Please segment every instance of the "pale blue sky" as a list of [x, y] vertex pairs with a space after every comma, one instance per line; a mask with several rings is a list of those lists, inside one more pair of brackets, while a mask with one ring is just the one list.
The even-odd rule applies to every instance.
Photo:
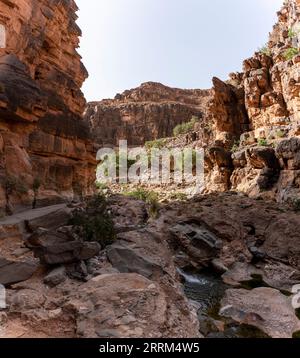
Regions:
[[216, 76], [226, 80], [229, 73], [240, 70], [243, 59], [251, 56], [256, 49], [265, 43], [276, 19], [276, 14], [284, 0], [90, 0], [76, 0], [80, 9], [78, 23], [83, 32], [80, 51], [90, 76], [82, 88], [88, 100], [100, 100], [104, 98], [113, 98], [116, 93], [138, 86], [143, 82], [156, 81], [170, 86], [184, 88], [211, 88], [211, 77]]

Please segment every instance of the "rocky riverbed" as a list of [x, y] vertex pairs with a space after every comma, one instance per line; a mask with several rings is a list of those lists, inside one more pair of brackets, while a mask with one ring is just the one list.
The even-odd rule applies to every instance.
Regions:
[[107, 197], [107, 209], [114, 223], [115, 237], [112, 242], [105, 246], [98, 242], [82, 241], [77, 235], [74, 226], [67, 225], [74, 212], [88, 210], [83, 204], [73, 204], [68, 207], [56, 207], [54, 211], [66, 215], [66, 221], [49, 226], [48, 214], [54, 215], [53, 210], [44, 210], [41, 217], [34, 211], [0, 223], [2, 239], [8, 244], [1, 251], [9, 261], [1, 260], [0, 275], [5, 273], [7, 280], [7, 309], [1, 311], [1, 336], [40, 337], [254, 337], [294, 337], [300, 330], [300, 321], [292, 304], [292, 287], [300, 282], [299, 257], [300, 237], [298, 232], [299, 214], [286, 205], [278, 205], [271, 202], [259, 201], [232, 193], [196, 197], [192, 200], [161, 204], [155, 218], [150, 216], [148, 203], [124, 196]]

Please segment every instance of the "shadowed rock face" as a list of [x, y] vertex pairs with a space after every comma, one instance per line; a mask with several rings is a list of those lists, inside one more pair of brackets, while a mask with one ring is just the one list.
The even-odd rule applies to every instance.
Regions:
[[85, 194], [89, 192], [93, 181], [94, 158], [89, 129], [81, 116], [85, 106], [85, 100], [80, 88], [87, 75], [86, 71], [76, 50], [81, 32], [75, 22], [77, 7], [73, 0], [13, 0], [9, 1], [0, 1], [0, 21], [6, 28], [6, 48], [0, 50], [0, 207], [8, 212], [13, 211], [24, 205], [31, 205], [34, 201], [43, 205], [64, 198], [71, 198], [75, 194]]
[[118, 144], [119, 139], [127, 139], [129, 145], [141, 145], [150, 140], [172, 136], [175, 126], [182, 123], [190, 121], [193, 116], [197, 116], [200, 120], [203, 118], [211, 92], [210, 90], [185, 90], [167, 87], [159, 83], [149, 82], [143, 84], [139, 87], [117, 95], [114, 100], [104, 100], [100, 102], [93, 102], [89, 103], [85, 112], [85, 118], [89, 122], [96, 141], [102, 144]]

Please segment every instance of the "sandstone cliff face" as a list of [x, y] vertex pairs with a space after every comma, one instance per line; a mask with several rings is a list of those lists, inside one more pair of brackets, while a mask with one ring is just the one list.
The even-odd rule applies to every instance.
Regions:
[[255, 196], [262, 194], [272, 196], [279, 200], [295, 199], [300, 195], [298, 158], [299, 154], [300, 116], [299, 118], [300, 90], [299, 86], [300, 60], [299, 50], [300, 42], [299, 22], [300, 18], [300, 2], [295, 0], [288, 0], [278, 14], [279, 20], [270, 36], [270, 40], [265, 51], [255, 54], [253, 58], [247, 59], [244, 63], [244, 72], [243, 77], [245, 96], [245, 105], [249, 117], [250, 131], [244, 133], [241, 137], [241, 145], [237, 153], [233, 153], [233, 162], [235, 169], [232, 174], [231, 183], [233, 188], [244, 191]]
[[73, 0], [32, 0], [28, 1], [16, 0], [1, 0], [0, 5], [0, 21], [6, 28], [7, 47], [0, 50], [0, 200], [0, 208], [10, 212], [24, 205], [30, 205], [34, 202], [45, 204], [52, 200], [57, 201], [60, 197], [69, 198], [76, 194], [84, 194], [89, 192], [93, 178], [94, 156], [88, 128], [81, 116], [85, 105], [85, 100], [80, 88], [87, 75], [86, 71], [76, 50], [79, 42], [80, 30], [75, 23], [77, 7]]
[[114, 100], [104, 100], [100, 102], [95, 102], [89, 103], [85, 112], [85, 118], [90, 124], [96, 140], [102, 144], [118, 144], [119, 139], [127, 139], [129, 145], [140, 145], [150, 140], [172, 136], [173, 130], [176, 125], [189, 121], [194, 116], [203, 118], [210, 95], [210, 91], [206, 90], [183, 90], [168, 87], [158, 83], [149, 82], [143, 84], [138, 88], [126, 91], [122, 94], [118, 94]]
[[[300, 63], [299, 49], [300, 45], [300, 2], [295, 0], [288, 0], [278, 14], [279, 19], [270, 36], [270, 40], [265, 49], [257, 53], [251, 58], [244, 61], [243, 72], [230, 75], [230, 79], [224, 82], [214, 78], [211, 98], [203, 120], [204, 125], [198, 128], [197, 141], [190, 140], [187, 145], [206, 148], [206, 192], [235, 190], [244, 192], [255, 197], [260, 196], [274, 198], [279, 201], [296, 200], [300, 195], [299, 177], [300, 173], [299, 159], [300, 127], [300, 89], [299, 85]], [[204, 131], [204, 127], [210, 127], [209, 135]]]

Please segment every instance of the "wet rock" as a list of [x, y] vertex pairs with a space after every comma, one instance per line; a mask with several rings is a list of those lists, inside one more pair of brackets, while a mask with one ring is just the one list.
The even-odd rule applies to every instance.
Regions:
[[214, 320], [214, 319], [206, 315], [202, 314], [198, 314], [198, 318], [200, 325], [200, 332], [205, 336], [207, 336], [212, 333], [224, 332], [225, 328], [225, 323], [221, 321]]
[[224, 263], [219, 259], [215, 259], [213, 260], [212, 260], [211, 264], [214, 270], [218, 273], [223, 274], [228, 271], [228, 267], [224, 265]]
[[220, 313], [222, 316], [230, 318], [239, 323], [257, 327], [268, 335], [273, 338], [292, 338], [293, 334], [300, 330], [300, 322], [295, 313], [290, 297], [285, 296], [277, 290], [269, 288], [257, 288], [251, 291], [231, 289], [226, 291], [226, 295], [222, 301], [222, 306]]
[[227, 272], [223, 274], [222, 278], [225, 283], [229, 285], [238, 287], [244, 284], [250, 283], [258, 280], [262, 282], [263, 271], [249, 264], [245, 263], [235, 263]]
[[29, 262], [22, 262], [10, 261], [0, 257], [0, 284], [7, 286], [21, 282], [25, 281], [31, 278], [34, 273], [37, 269], [37, 265], [33, 263]]

